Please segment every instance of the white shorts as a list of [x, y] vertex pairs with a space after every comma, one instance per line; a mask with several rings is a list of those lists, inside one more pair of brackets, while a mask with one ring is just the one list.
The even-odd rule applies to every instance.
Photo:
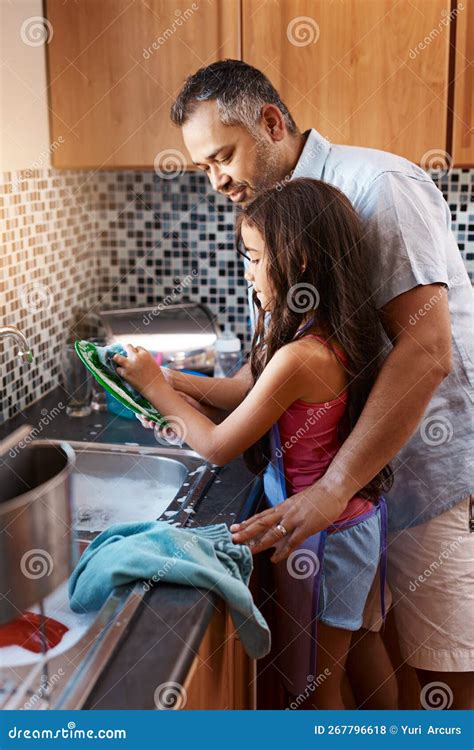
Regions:
[[[469, 517], [470, 495], [449, 510], [424, 523], [408, 529], [391, 533], [388, 540], [388, 582], [392, 598], [402, 657], [411, 666], [426, 670], [448, 672], [461, 672], [474, 671], [474, 533], [469, 533]], [[381, 625], [378, 585], [374, 585], [365, 610], [363, 627], [372, 630], [379, 630]]]

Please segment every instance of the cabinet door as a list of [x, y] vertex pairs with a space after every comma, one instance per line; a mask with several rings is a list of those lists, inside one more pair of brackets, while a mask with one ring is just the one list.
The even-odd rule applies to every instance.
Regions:
[[156, 167], [166, 172], [174, 164], [178, 170], [185, 168], [187, 156], [179, 129], [171, 124], [169, 116], [170, 107], [186, 76], [203, 66], [222, 58], [239, 56], [239, 0], [209, 0], [205, 2], [181, 3], [176, 0], [78, 0], [66, 3], [62, 0], [46, 0], [46, 11], [53, 33], [47, 46], [48, 62], [51, 141], [57, 145], [52, 154], [53, 166], [65, 168]]
[[454, 166], [474, 166], [474, 2], [468, 0], [457, 5], [458, 11], [456, 15], [456, 34], [454, 98], [453, 127], [453, 152]]
[[254, 710], [256, 706], [256, 663], [247, 656], [241, 644], [227, 610], [223, 602], [219, 602], [217, 607], [199, 648], [183, 687], [179, 692], [181, 707], [187, 710]]
[[333, 142], [377, 148], [398, 153], [419, 163], [431, 149], [444, 151], [446, 147], [447, 95], [449, 40], [449, 0], [316, 0], [243, 0], [243, 59], [264, 71], [277, 88], [301, 130], [313, 127]]

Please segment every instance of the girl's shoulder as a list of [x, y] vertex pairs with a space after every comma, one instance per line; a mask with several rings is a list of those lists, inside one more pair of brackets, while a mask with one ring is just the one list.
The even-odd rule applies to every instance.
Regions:
[[344, 353], [339, 348], [336, 352], [333, 345], [328, 342], [322, 337], [314, 335], [307, 335], [289, 343], [279, 350], [281, 361], [299, 382], [300, 398], [305, 401], [317, 403], [331, 399], [340, 395], [347, 388], [347, 374], [344, 367]]
[[335, 355], [344, 358], [345, 354], [341, 348], [336, 344], [332, 342], [321, 334], [317, 333], [306, 333], [305, 335], [290, 342], [281, 348], [281, 351], [285, 351], [285, 355], [292, 358], [299, 357], [303, 352], [306, 356], [310, 355], [313, 359], [330, 360], [334, 359]]

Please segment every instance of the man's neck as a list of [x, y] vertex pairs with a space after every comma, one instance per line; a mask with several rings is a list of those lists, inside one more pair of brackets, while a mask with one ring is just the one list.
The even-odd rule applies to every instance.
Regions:
[[285, 172], [286, 175], [290, 175], [296, 167], [304, 148], [310, 131], [308, 131], [299, 134], [293, 138], [288, 148], [288, 157]]

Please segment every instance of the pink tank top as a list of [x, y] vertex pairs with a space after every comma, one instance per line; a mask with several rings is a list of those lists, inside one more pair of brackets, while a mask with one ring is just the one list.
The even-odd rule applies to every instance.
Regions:
[[[310, 486], [323, 476], [341, 446], [343, 441], [338, 438], [337, 429], [347, 407], [348, 392], [344, 391], [339, 397], [323, 403], [313, 403], [297, 400], [283, 413], [278, 422], [281, 442], [281, 449], [288, 495], [292, 495]], [[356, 496], [351, 499], [337, 522], [353, 519], [373, 508], [372, 501]], [[312, 337], [329, 346], [327, 341], [315, 334], [307, 334], [300, 338]], [[346, 354], [339, 348], [338, 355], [342, 362], [346, 361]]]

